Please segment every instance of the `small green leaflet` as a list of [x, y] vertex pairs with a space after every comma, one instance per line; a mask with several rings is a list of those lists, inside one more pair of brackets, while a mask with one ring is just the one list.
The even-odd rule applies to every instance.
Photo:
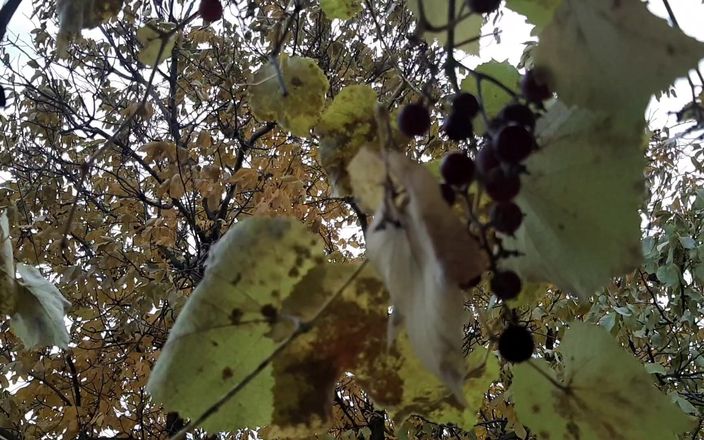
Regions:
[[591, 0], [587, 1], [563, 0], [552, 21], [542, 32], [540, 42], [536, 50], [536, 66], [545, 67], [550, 74], [553, 88], [565, 103], [595, 110], [607, 111], [619, 116], [626, 124], [639, 124], [651, 95], [664, 89], [678, 77], [686, 74], [688, 69], [695, 67], [704, 54], [704, 45], [670, 26], [663, 20], [654, 16], [648, 11], [645, 3], [639, 0]]
[[[177, 411], [185, 417], [196, 418], [236, 384], [274, 350], [276, 343], [268, 334], [271, 330], [270, 318], [278, 314], [283, 301], [291, 292], [298, 281], [315, 265], [323, 262], [322, 243], [302, 224], [288, 218], [249, 218], [235, 224], [211, 250], [204, 277], [181, 312], [150, 376], [147, 388], [154, 398], [171, 410]], [[271, 422], [274, 402], [272, 391], [274, 380], [271, 364], [246, 387], [203, 424], [203, 428], [213, 432], [265, 425]]]
[[623, 128], [606, 115], [600, 115], [585, 110], [567, 109], [558, 102], [541, 118], [537, 129], [539, 149], [525, 163], [528, 173], [522, 176], [522, 190], [515, 200], [526, 216], [515, 237], [504, 237], [505, 248], [520, 251], [523, 255], [505, 260], [505, 265], [514, 269], [526, 280], [538, 282], [547, 281], [584, 298], [609, 281], [613, 276], [629, 272], [641, 263], [640, 218], [638, 213], [643, 197], [643, 179], [644, 159], [640, 144], [642, 134], [617, 131]]
[[[475, 55], [479, 54], [479, 41], [477, 37], [481, 35], [482, 17], [478, 14], [470, 14], [465, 2], [463, 1], [455, 1], [455, 20], [462, 19], [455, 23], [454, 34], [454, 38], [455, 48], [461, 49], [467, 53]], [[407, 4], [409, 8], [417, 19], [420, 27], [421, 13], [421, 7], [427, 21], [433, 28], [443, 28], [447, 26], [448, 22], [449, 4], [448, 0], [409, 0]], [[427, 29], [423, 29], [426, 33], [431, 35], [433, 38], [443, 45], [447, 40], [447, 30], [445, 29], [438, 31]]]
[[320, 6], [327, 18], [331, 19], [335, 18], [345, 20], [352, 18], [362, 10], [361, 1], [359, 0], [320, 0]]
[[[476, 71], [492, 77], [509, 89], [517, 93], [520, 75], [516, 68], [507, 61], [500, 62], [493, 60], [477, 66]], [[489, 118], [495, 117], [503, 107], [512, 101], [512, 96], [506, 91], [489, 80], [482, 80], [481, 84], [482, 94], [482, 105]], [[461, 89], [466, 92], [479, 96], [477, 81], [474, 75], [468, 75], [461, 83]], [[474, 122], [477, 126], [477, 132], [482, 132], [486, 130], [482, 118], [475, 118]]]
[[559, 350], [564, 360], [564, 376], [561, 382], [546, 362], [534, 360], [513, 366], [513, 381], [511, 389], [519, 419], [525, 424], [540, 438], [586, 440], [621, 440], [670, 439], [694, 427], [692, 419], [683, 412], [664, 394], [653, 385], [652, 379], [637, 359], [625, 352], [605, 330], [599, 327], [575, 321], [566, 332]]

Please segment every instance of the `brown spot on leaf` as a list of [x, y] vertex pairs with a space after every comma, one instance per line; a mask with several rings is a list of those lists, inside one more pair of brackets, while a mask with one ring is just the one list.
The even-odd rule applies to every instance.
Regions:
[[229, 283], [233, 286], [235, 286], [241, 281], [242, 277], [241, 273], [237, 273], [235, 276], [235, 278]]
[[235, 325], [239, 324], [243, 315], [243, 311], [237, 308], [234, 308], [231, 312], [229, 318], [231, 324]]
[[260, 312], [264, 317], [267, 321], [272, 322], [276, 321], [278, 313], [277, 309], [272, 305], [271, 304], [267, 304], [263, 306], [262, 307], [260, 311]]
[[536, 414], [540, 412], [540, 406], [538, 404], [534, 404], [533, 406], [532, 404], [531, 411], [535, 414]]
[[211, 340], [211, 345], [215, 347], [219, 346], [219, 343], [217, 341], [213, 340]]
[[222, 378], [223, 380], [227, 380], [233, 376], [233, 372], [231, 368], [227, 367], [225, 367], [222, 371]]
[[291, 85], [298, 87], [303, 86], [304, 84], [304, 82], [299, 78], [294, 76], [294, 77], [291, 78]]
[[288, 276], [293, 278], [298, 277], [300, 273], [298, 269], [296, 267], [292, 267], [288, 274]]
[[539, 438], [544, 440], [549, 439], [550, 439], [550, 436], [548, 432], [544, 431], [540, 431], [538, 437]]

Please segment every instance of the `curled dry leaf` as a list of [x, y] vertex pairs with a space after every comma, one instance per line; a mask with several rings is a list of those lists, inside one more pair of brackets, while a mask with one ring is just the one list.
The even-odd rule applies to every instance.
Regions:
[[388, 172], [394, 187], [386, 189], [386, 195], [367, 233], [367, 248], [369, 258], [381, 274], [390, 293], [394, 309], [389, 328], [390, 336], [394, 335], [399, 325], [405, 321], [411, 344], [425, 367], [442, 379], [462, 402], [462, 385], [466, 372], [461, 350], [461, 332], [463, 321], [463, 294], [459, 287], [482, 273], [487, 267], [487, 258], [474, 238], [470, 236], [465, 227], [442, 199], [437, 182], [426, 168], [395, 152], [387, 152]]

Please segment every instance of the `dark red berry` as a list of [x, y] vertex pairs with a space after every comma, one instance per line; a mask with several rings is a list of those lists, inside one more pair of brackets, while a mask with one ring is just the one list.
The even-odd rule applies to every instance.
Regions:
[[223, 7], [220, 0], [201, 0], [199, 7], [199, 14], [205, 21], [209, 22], [213, 22], [217, 21], [221, 19], [223, 15]]
[[398, 126], [402, 133], [409, 137], [418, 136], [422, 135], [428, 131], [431, 123], [430, 112], [425, 106], [419, 103], [412, 103], [405, 106], [398, 114]]
[[525, 327], [511, 324], [504, 330], [499, 339], [499, 352], [503, 358], [512, 363], [519, 363], [530, 359], [535, 347], [531, 332]]
[[456, 193], [452, 186], [453, 185], [451, 185], [447, 183], [442, 183], [441, 185], [440, 183], [440, 188], [442, 196], [446, 202], [450, 205], [453, 205], [456, 199]]
[[486, 193], [495, 201], [500, 202], [508, 201], [514, 198], [519, 192], [521, 186], [519, 176], [515, 173], [506, 171], [501, 167], [497, 167], [492, 169], [483, 176], [483, 182]]
[[524, 126], [511, 123], [505, 126], [495, 133], [492, 140], [492, 145], [499, 159], [505, 162], [512, 163], [518, 163], [527, 158], [534, 149], [535, 141], [533, 134], [527, 130]]
[[473, 135], [473, 127], [470, 119], [464, 115], [454, 111], [450, 113], [443, 126], [445, 132], [449, 139], [458, 142], [467, 139]]
[[520, 279], [516, 273], [512, 271], [497, 271], [492, 279], [490, 283], [491, 290], [496, 296], [498, 298], [502, 300], [508, 300], [517, 297], [523, 287]]
[[498, 118], [508, 123], [515, 123], [523, 126], [532, 131], [534, 130], [536, 121], [534, 113], [528, 106], [517, 103], [510, 104], [503, 108], [499, 114]]
[[461, 152], [454, 152], [446, 155], [443, 160], [440, 166], [440, 171], [443, 178], [448, 184], [458, 186], [466, 185], [472, 181], [475, 171], [475, 166], [473, 160]]
[[476, 161], [477, 169], [480, 174], [487, 174], [491, 170], [499, 166], [500, 164], [499, 160], [496, 155], [491, 145], [487, 145], [480, 149], [477, 154]]
[[469, 93], [461, 93], [455, 97], [452, 102], [453, 112], [458, 113], [470, 119], [475, 117], [479, 111], [479, 104], [476, 97]]
[[490, 211], [490, 221], [496, 231], [513, 236], [514, 233], [522, 223], [523, 214], [518, 205], [512, 202], [497, 202], [499, 203], [494, 203]]
[[487, 13], [492, 12], [498, 8], [500, 4], [501, 0], [467, 0], [467, 4], [470, 10], [477, 13]]
[[551, 91], [547, 83], [547, 76], [543, 71], [533, 69], [526, 72], [520, 83], [521, 91], [526, 99], [531, 102], [539, 103], [551, 97], [552, 95]]

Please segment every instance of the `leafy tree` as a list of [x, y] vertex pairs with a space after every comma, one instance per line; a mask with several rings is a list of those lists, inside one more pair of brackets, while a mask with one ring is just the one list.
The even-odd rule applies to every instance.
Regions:
[[[11, 38], [3, 40], [2, 111], [0, 253], [1, 370], [0, 437], [12, 439], [294, 438], [639, 439], [702, 436], [704, 273], [702, 151], [695, 139], [701, 132], [704, 45], [683, 34], [667, 1], [670, 23], [653, 16], [639, 0], [543, 1], [450, 0], [277, 2], [63, 0], [32, 2], [39, 23], [29, 34], [30, 44]], [[481, 34], [482, 26], [510, 9], [526, 16], [538, 38], [527, 45], [520, 67], [491, 59], [471, 69], [460, 55], [479, 54], [479, 39], [501, 37]], [[677, 114], [686, 130], [650, 130], [642, 117], [649, 99], [687, 74], [693, 100]], [[20, 2], [9, 0], [0, 11], [1, 36]]]

